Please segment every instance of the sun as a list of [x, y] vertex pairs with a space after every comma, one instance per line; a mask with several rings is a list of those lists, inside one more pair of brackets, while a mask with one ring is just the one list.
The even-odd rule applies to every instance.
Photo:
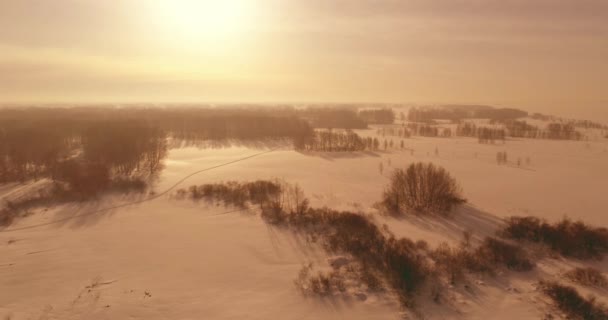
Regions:
[[187, 40], [191, 42], [198, 42], [203, 44], [218, 43], [235, 40], [246, 31], [252, 25], [252, 14], [255, 7], [252, 0], [154, 0], [155, 8], [155, 24], [161, 25], [170, 36], [176, 39]]

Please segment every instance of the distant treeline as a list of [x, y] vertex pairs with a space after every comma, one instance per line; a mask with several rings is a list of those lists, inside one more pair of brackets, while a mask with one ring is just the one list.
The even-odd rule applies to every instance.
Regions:
[[359, 111], [359, 116], [368, 124], [393, 124], [395, 119], [395, 114], [392, 109], [383, 108], [385, 109], [373, 109], [363, 110]]
[[[410, 122], [419, 123], [435, 124], [435, 120], [450, 120], [463, 126], [462, 121], [468, 119], [488, 119], [493, 123], [503, 124], [506, 131], [506, 136], [521, 138], [550, 139], [561, 140], [579, 140], [583, 138], [583, 134], [576, 130], [576, 128], [593, 129], [598, 129], [607, 130], [608, 126], [588, 120], [565, 120], [551, 116], [535, 113], [529, 116], [537, 120], [552, 122], [546, 128], [542, 129], [537, 126], [532, 125], [523, 120], [517, 120], [528, 116], [527, 112], [518, 109], [506, 108], [495, 108], [487, 106], [444, 106], [446, 107], [428, 108], [413, 108], [409, 110], [408, 118]], [[433, 129], [422, 127], [422, 134], [414, 131], [415, 134], [426, 136], [440, 136], [441, 134]], [[456, 135], [478, 137], [479, 135], [476, 129], [473, 133], [465, 128]], [[490, 132], [485, 129], [482, 135], [489, 137], [503, 134], [492, 128]]]
[[606, 125], [599, 123], [587, 120], [574, 120], [570, 123], [574, 126], [579, 128], [590, 129], [599, 129], [608, 130], [608, 125]]
[[166, 155], [166, 132], [141, 120], [99, 119], [99, 121], [87, 120], [78, 116], [71, 118], [60, 116], [65, 115], [64, 111], [58, 110], [57, 117], [52, 117], [48, 110], [25, 110], [21, 114], [2, 111], [3, 115], [12, 115], [8, 117], [0, 116], [0, 183], [42, 178], [51, 178], [54, 182], [62, 183], [79, 193], [92, 195], [118, 182], [125, 186], [136, 182], [139, 186], [162, 169], [162, 160]]
[[370, 138], [364, 139], [355, 133], [349, 130], [342, 132], [338, 132], [331, 130], [324, 130], [320, 131], [316, 131], [310, 136], [303, 140], [296, 142], [296, 149], [308, 151], [333, 152], [348, 152], [378, 149], [380, 144], [377, 139], [373, 140]]
[[[354, 109], [311, 108], [298, 110], [293, 108], [227, 109], [201, 108], [125, 108], [81, 107], [77, 108], [40, 108], [0, 109], [0, 183], [47, 177], [86, 189], [86, 181], [98, 181], [97, 185], [103, 185], [114, 179], [130, 179], [136, 176], [142, 179], [152, 176], [159, 171], [170, 140], [172, 146], [210, 141], [235, 140], [249, 140], [254, 141], [280, 139], [292, 140], [297, 149], [323, 151], [355, 151], [374, 148], [374, 142], [363, 139], [351, 131], [315, 131], [312, 127], [329, 128], [366, 128], [367, 124]], [[389, 108], [366, 112], [378, 121], [387, 121], [394, 116]]]
[[268, 110], [231, 110], [201, 109], [179, 109], [175, 110], [159, 109], [153, 109], [143, 113], [148, 122], [159, 127], [165, 131], [174, 139], [188, 141], [221, 140], [227, 139], [246, 140], [257, 140], [287, 138], [295, 138], [311, 134], [312, 130], [311, 126], [293, 112], [288, 110], [276, 110], [276, 112]]
[[145, 179], [160, 171], [167, 147], [167, 138], [183, 141], [234, 139], [253, 140], [284, 138], [302, 141], [315, 134], [309, 124], [291, 111], [261, 110], [165, 109], [67, 108], [29, 108], [25, 109], [0, 109], [0, 183], [47, 177], [70, 184], [81, 189], [89, 189], [85, 184], [95, 181], [94, 185], [104, 185], [115, 179]]
[[552, 123], [548, 125], [546, 132], [543, 133], [543, 137], [548, 139], [567, 140], [581, 140], [583, 137], [583, 135], [575, 129], [574, 125], [570, 123]]
[[493, 143], [498, 140], [505, 141], [507, 135], [505, 129], [501, 128], [479, 127], [473, 123], [465, 122], [459, 124], [456, 129], [456, 136], [474, 137], [478, 138], [480, 143]]
[[511, 120], [509, 121], [504, 121], [503, 123], [508, 132], [509, 136], [523, 138], [543, 139], [564, 140], [580, 140], [584, 137], [582, 133], [576, 130], [574, 123], [570, 122], [565, 123], [557, 122], [549, 123], [545, 129], [542, 129], [537, 126], [529, 124], [525, 121], [519, 120]]
[[530, 124], [525, 121], [521, 120], [508, 120], [503, 122], [504, 126], [508, 130], [509, 136], [517, 138], [538, 138], [540, 135], [541, 129], [538, 127]]
[[334, 129], [366, 129], [369, 124], [390, 124], [394, 123], [395, 117], [393, 110], [389, 108], [373, 109], [365, 109], [358, 112], [355, 108], [342, 108], [320, 107], [309, 107], [309, 108], [293, 111], [300, 117], [307, 120], [313, 128]]
[[449, 128], [441, 128], [436, 126], [432, 126], [427, 124], [409, 123], [408, 126], [409, 129], [414, 135], [426, 137], [452, 137], [452, 130]]
[[447, 108], [413, 108], [409, 110], [408, 119], [413, 122], [431, 122], [436, 119], [443, 119], [455, 121], [466, 119], [471, 119], [475, 118], [482, 119], [489, 119], [498, 120], [515, 119], [525, 117], [529, 114], [521, 110], [509, 108], [488, 108], [471, 108], [467, 109]]
[[[377, 130], [376, 133], [381, 136], [384, 137], [387, 135], [392, 136], [397, 136], [403, 138], [407, 138], [411, 137], [411, 133], [403, 124], [403, 127], [399, 128], [390, 127], [386, 128], [382, 128]], [[415, 124], [411, 124], [412, 127], [418, 126]]]
[[572, 123], [561, 123], [555, 122], [548, 125], [546, 129], [542, 129], [537, 126], [532, 125], [522, 120], [507, 120], [505, 121], [499, 121], [504, 127], [491, 127], [479, 126], [470, 122], [462, 122], [457, 125], [456, 132], [456, 136], [477, 137], [483, 143], [493, 142], [496, 140], [503, 140], [507, 137], [521, 138], [540, 139], [565, 140], [581, 140], [583, 137], [582, 133], [578, 132], [575, 128]]
[[557, 117], [538, 113], [535, 113], [531, 115], [532, 120], [533, 119], [545, 121], [568, 123], [572, 125], [577, 128], [592, 129], [597, 129], [608, 130], [608, 125], [588, 120], [569, 120], [561, 119]]
[[337, 108], [328, 108], [316, 107], [314, 108], [308, 108], [297, 111], [297, 114], [302, 118], [308, 121], [313, 128], [336, 129], [338, 128], [343, 129], [367, 129], [367, 123], [358, 114], [355, 109]]

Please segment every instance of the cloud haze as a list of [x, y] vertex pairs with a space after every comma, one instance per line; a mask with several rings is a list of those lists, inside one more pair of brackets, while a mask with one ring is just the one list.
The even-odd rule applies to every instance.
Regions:
[[[398, 0], [341, 1], [313, 0], [301, 1], [259, 0], [247, 9], [252, 19], [238, 36], [202, 41], [194, 37], [182, 37], [154, 15], [152, 9], [157, 1], [20, 0], [0, 2], [0, 98], [5, 101], [365, 101], [435, 103], [479, 103], [521, 106], [534, 110], [577, 116], [600, 116], [608, 120], [608, 89], [608, 2], [601, 0]], [[210, 14], [201, 13], [202, 20]]]

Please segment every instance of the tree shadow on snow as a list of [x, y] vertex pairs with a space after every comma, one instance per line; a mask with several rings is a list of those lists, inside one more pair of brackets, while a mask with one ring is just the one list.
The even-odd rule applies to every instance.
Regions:
[[109, 218], [124, 208], [136, 206], [152, 198], [148, 193], [129, 193], [118, 196], [108, 196], [98, 199], [90, 201], [77, 203], [70, 203], [61, 207], [55, 214], [51, 221], [56, 221], [55, 225], [59, 227], [68, 227], [73, 229], [93, 226], [103, 220]]
[[450, 213], [445, 215], [437, 214], [407, 214], [396, 217], [406, 221], [422, 229], [442, 234], [454, 240], [461, 240], [464, 232], [470, 232], [474, 239], [480, 240], [488, 236], [496, 236], [496, 233], [504, 222], [499, 218], [470, 205], [464, 205], [455, 209]]
[[242, 147], [252, 149], [266, 150], [267, 149], [293, 149], [293, 142], [289, 139], [267, 139], [245, 140], [238, 139], [200, 140], [183, 140], [175, 139], [169, 143], [170, 148], [174, 149], [191, 147], [195, 147], [201, 149], [224, 149], [234, 147]]
[[301, 155], [313, 157], [318, 157], [328, 161], [333, 161], [337, 159], [354, 159], [368, 157], [381, 157], [381, 152], [375, 151], [368, 151], [346, 152], [323, 152], [301, 151], [296, 151]]

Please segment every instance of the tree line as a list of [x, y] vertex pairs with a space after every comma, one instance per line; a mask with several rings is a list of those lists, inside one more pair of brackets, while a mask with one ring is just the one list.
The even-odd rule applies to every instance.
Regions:
[[576, 130], [574, 125], [571, 123], [559, 123], [555, 122], [548, 125], [547, 130], [544, 134], [547, 139], [562, 140], [581, 140], [583, 136], [580, 132]]
[[412, 108], [409, 110], [408, 117], [409, 121], [431, 123], [437, 119], [442, 119], [454, 121], [454, 122], [465, 119], [483, 119], [502, 120], [522, 118], [528, 116], [527, 112], [518, 109], [508, 108], [498, 108], [488, 107], [468, 108], [464, 107], [460, 108], [441, 107], [439, 108]]
[[314, 107], [298, 110], [297, 113], [301, 118], [307, 120], [313, 128], [335, 129], [337, 128], [344, 129], [367, 129], [367, 123], [359, 115], [355, 109], [320, 107]]
[[308, 151], [333, 152], [347, 152], [362, 151], [367, 149], [371, 150], [379, 148], [379, 141], [376, 139], [371, 141], [371, 138], [365, 139], [362, 138], [351, 130], [340, 131], [336, 131], [329, 129], [331, 130], [322, 130], [314, 131], [312, 135], [301, 141], [296, 144], [296, 149]]
[[309, 135], [312, 130], [310, 124], [293, 113], [281, 112], [274, 113], [270, 111], [230, 110], [226, 111], [201, 109], [184, 109], [180, 110], [153, 110], [147, 115], [150, 122], [156, 124], [168, 133], [172, 139], [189, 142], [216, 140], [258, 140], [292, 138], [296, 138]]
[[377, 138], [368, 137], [364, 138], [361, 137], [351, 130], [335, 131], [336, 130], [318, 130], [313, 132], [313, 134], [302, 140], [296, 142], [295, 147], [297, 150], [327, 152], [340, 152], [371, 151], [387, 150], [396, 148], [405, 149], [405, 144], [403, 139], [397, 142], [392, 139], [384, 139], [381, 141]]
[[297, 141], [305, 140], [314, 135], [312, 128], [305, 120], [299, 118], [290, 111], [250, 110], [225, 110], [184, 108], [168, 109], [155, 109], [137, 108], [90, 108], [40, 108], [0, 109], [0, 183], [48, 177], [56, 181], [67, 183], [80, 190], [100, 188], [118, 180], [124, 181], [136, 179], [145, 180], [156, 175], [162, 168], [162, 161], [167, 152], [167, 140], [180, 141], [193, 141], [230, 139], [253, 140], [288, 138]]
[[376, 109], [360, 110], [359, 115], [366, 123], [371, 124], [393, 124], [395, 119], [395, 114], [393, 110], [388, 108], [384, 108], [382, 109]]
[[383, 138], [387, 135], [392, 136], [397, 136], [403, 138], [407, 138], [411, 137], [411, 132], [404, 126], [401, 128], [397, 128], [391, 127], [378, 129], [376, 132], [377, 134], [382, 136]]
[[456, 135], [461, 136], [478, 138], [480, 143], [492, 143], [498, 140], [504, 141], [506, 137], [538, 139], [569, 140], [581, 140], [584, 136], [570, 123], [560, 123], [556, 122], [548, 124], [546, 129], [542, 129], [537, 126], [531, 125], [525, 121], [515, 120], [510, 120], [498, 123], [503, 123], [503, 127], [494, 127], [478, 126], [471, 122], [463, 122], [459, 123], [456, 129]]
[[509, 136], [517, 138], [538, 138], [540, 135], [541, 129], [537, 126], [532, 125], [525, 121], [521, 120], [510, 120], [502, 122], [509, 133]]
[[29, 179], [49, 178], [58, 183], [62, 183], [72, 190], [85, 194], [93, 194], [110, 186], [115, 182], [124, 185], [128, 182], [139, 186], [150, 178], [155, 176], [162, 168], [162, 161], [167, 154], [166, 132], [141, 120], [135, 120], [84, 122], [50, 118], [33, 121], [18, 121], [11, 123], [4, 122], [0, 131], [0, 183], [25, 181]]
[[426, 137], [452, 137], [452, 130], [449, 128], [443, 128], [426, 124], [413, 123], [409, 123], [408, 126], [409, 129], [414, 135]]

